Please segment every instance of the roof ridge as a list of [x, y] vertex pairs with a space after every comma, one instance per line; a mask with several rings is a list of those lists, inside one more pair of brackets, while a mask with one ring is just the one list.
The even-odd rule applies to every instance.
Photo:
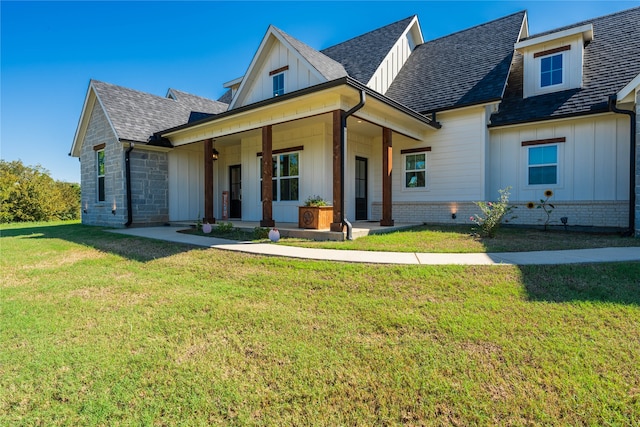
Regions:
[[108, 86], [125, 90], [131, 92], [164, 100], [169, 100], [172, 102], [177, 102], [174, 99], [163, 96], [158, 95], [151, 93], [115, 84], [94, 79], [90, 79], [90, 84], [97, 83]]
[[327, 47], [320, 50], [321, 54], [323, 51], [331, 49], [335, 47], [365, 36], [369, 34], [380, 30], [390, 26], [395, 25], [401, 22], [410, 20], [418, 16], [415, 14], [410, 16], [393, 22], [371, 30], [361, 34], [355, 36], [343, 41]]
[[486, 26], [497, 22], [503, 20], [514, 17], [514, 16], [522, 14], [527, 14], [527, 10], [523, 10], [498, 18], [464, 29], [430, 40], [424, 42], [423, 44], [431, 43], [460, 34], [461, 33]]
[[639, 6], [603, 15], [594, 17], [575, 23], [568, 25], [555, 28], [538, 33], [529, 35], [525, 40], [538, 37], [560, 31], [573, 28], [588, 24], [593, 22], [599, 20], [612, 17], [616, 15], [624, 14], [640, 8]]

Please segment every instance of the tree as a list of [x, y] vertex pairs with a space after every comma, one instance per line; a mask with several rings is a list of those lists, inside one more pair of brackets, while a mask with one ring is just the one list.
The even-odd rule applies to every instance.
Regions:
[[53, 180], [46, 169], [39, 165], [33, 166], [25, 166], [20, 160], [8, 162], [0, 159], [0, 222], [47, 221], [62, 219], [78, 219], [80, 214], [80, 188], [78, 184], [67, 183]]

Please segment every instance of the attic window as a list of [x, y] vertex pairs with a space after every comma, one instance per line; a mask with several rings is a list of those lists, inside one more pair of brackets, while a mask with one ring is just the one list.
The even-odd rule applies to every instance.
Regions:
[[283, 95], [285, 93], [285, 89], [284, 72], [288, 70], [290, 66], [286, 65], [286, 66], [270, 71], [268, 75], [272, 77], [273, 85], [273, 95], [274, 97]]
[[540, 86], [543, 87], [558, 85], [563, 83], [563, 54], [557, 54], [541, 58], [540, 63]]

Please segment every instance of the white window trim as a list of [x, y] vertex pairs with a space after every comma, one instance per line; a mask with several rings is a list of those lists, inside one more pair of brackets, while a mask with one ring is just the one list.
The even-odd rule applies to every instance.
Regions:
[[[279, 157], [282, 155], [289, 155], [298, 154], [298, 175], [287, 176], [285, 179], [289, 179], [298, 178], [298, 200], [280, 200], [280, 185], [281, 176], [272, 176], [272, 182], [276, 189], [277, 198], [271, 201], [273, 203], [277, 203], [283, 205], [290, 204], [295, 205], [299, 205], [300, 201], [300, 184], [301, 178], [300, 173], [302, 156], [300, 151], [293, 151], [279, 154], [273, 154], [272, 157], [276, 165], [276, 170], [279, 175]], [[261, 199], [262, 178], [262, 174], [260, 174], [259, 181], [259, 185], [258, 198]], [[259, 163], [258, 167], [258, 171], [262, 171], [262, 155], [257, 158]]]
[[[562, 167], [563, 150], [564, 144], [562, 143], [550, 143], [548, 144], [543, 144], [532, 146], [527, 146], [521, 147], [525, 149], [524, 162], [524, 178], [525, 188], [530, 189], [538, 189], [542, 188], [547, 189], [556, 189], [561, 187]], [[556, 183], [552, 184], [529, 184], [529, 169], [531, 166], [529, 163], [530, 149], [535, 148], [548, 147], [551, 146], [557, 146], [556, 164], [549, 163], [549, 164], [534, 165], [533, 167], [540, 167], [554, 165], [556, 166]]]
[[[413, 192], [420, 192], [429, 190], [429, 159], [428, 150], [416, 152], [402, 154], [402, 164], [403, 168], [402, 179], [402, 191]], [[417, 155], [421, 154], [425, 154], [425, 187], [408, 187], [406, 184], [406, 173], [408, 172], [421, 171], [421, 169], [417, 169], [409, 170], [406, 169], [406, 157], [410, 155]]]
[[[106, 202], [107, 197], [106, 196], [106, 153], [104, 147], [102, 149], [95, 151], [96, 159], [96, 202], [101, 203]], [[100, 175], [99, 166], [99, 161], [100, 153], [104, 154], [103, 155], [103, 164], [105, 164], [104, 170], [105, 169], [104, 174]], [[104, 193], [104, 198], [102, 201], [100, 198], [100, 187], [99, 183], [101, 178], [103, 179]]]
[[[561, 91], [562, 90], [569, 89], [568, 75], [569, 63], [569, 51], [562, 51], [534, 58], [536, 71], [536, 94], [543, 94]], [[542, 72], [541, 65], [543, 59], [559, 55], [562, 56], [562, 83], [546, 86], [542, 86]]]
[[[271, 81], [272, 85], [272, 97], [283, 96], [286, 92], [286, 75], [285, 77], [286, 70], [272, 75]], [[282, 79], [283, 79], [282, 84], [283, 82], [282, 89], [282, 93], [280, 94], [275, 94], [275, 92], [273, 89], [273, 84], [275, 80], [276, 76], [277, 78], [279, 76], [283, 76]]]

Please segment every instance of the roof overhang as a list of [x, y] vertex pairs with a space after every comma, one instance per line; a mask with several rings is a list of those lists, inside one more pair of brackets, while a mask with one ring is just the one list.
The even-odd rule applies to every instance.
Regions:
[[105, 116], [114, 135], [117, 137], [117, 132], [93, 85], [93, 81], [90, 81], [80, 117], [69, 154], [69, 156], [76, 157], [80, 157], [82, 144], [85, 138], [87, 129], [90, 121], [92, 112], [96, 102], [98, 102], [104, 112]]
[[422, 139], [426, 133], [440, 128], [440, 125], [429, 118], [396, 102], [348, 77], [344, 77], [300, 90], [245, 106], [236, 108], [205, 119], [162, 131], [154, 135], [159, 138], [167, 138], [175, 146], [188, 144], [211, 138], [218, 138], [228, 135], [257, 129], [269, 125], [274, 125], [311, 117], [337, 110], [348, 110], [359, 102], [360, 92], [364, 91], [366, 95], [366, 102], [364, 107], [358, 111], [357, 116], [369, 122], [415, 139]]
[[616, 94], [617, 96], [617, 103], [624, 103], [628, 102], [635, 103], [635, 94], [640, 92], [640, 73], [635, 78]]
[[517, 50], [521, 50], [531, 46], [537, 45], [553, 41], [559, 39], [574, 36], [582, 33], [583, 42], [592, 41], [594, 36], [593, 25], [591, 24], [584, 25], [556, 32], [546, 34], [539, 36], [535, 36], [526, 39], [515, 44], [514, 48]]

